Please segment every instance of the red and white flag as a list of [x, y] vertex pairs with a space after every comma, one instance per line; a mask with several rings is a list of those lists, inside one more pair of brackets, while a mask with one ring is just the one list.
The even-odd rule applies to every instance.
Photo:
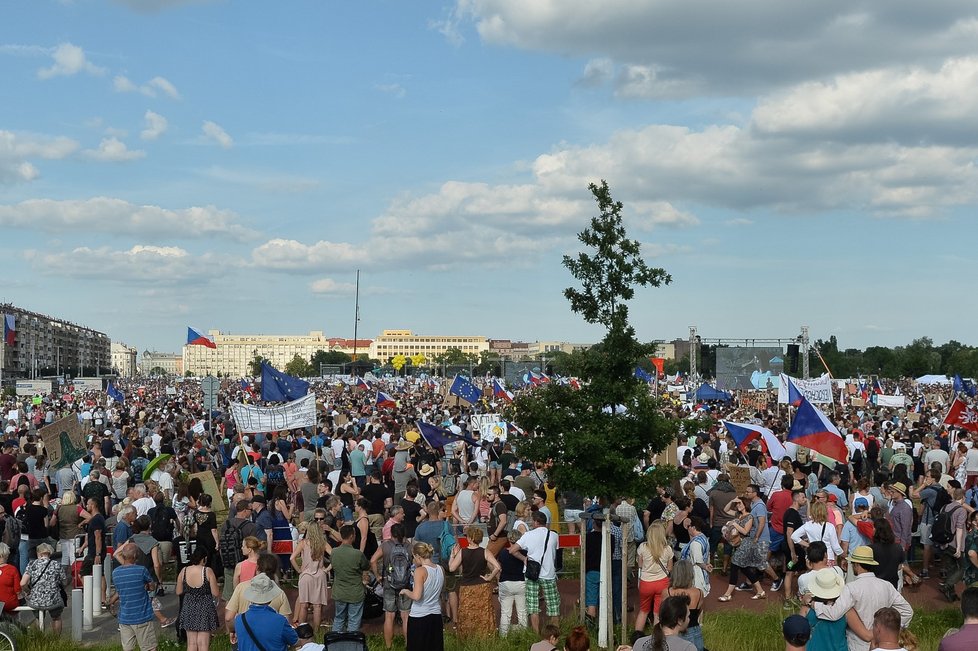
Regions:
[[967, 404], [960, 398], [956, 397], [952, 403], [948, 413], [942, 422], [947, 425], [959, 427], [968, 431], [978, 433], [978, 412], [972, 407]]

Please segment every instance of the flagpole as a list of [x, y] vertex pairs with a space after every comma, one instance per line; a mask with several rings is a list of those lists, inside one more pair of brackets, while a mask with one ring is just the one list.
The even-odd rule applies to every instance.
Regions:
[[357, 349], [357, 345], [359, 314], [359, 277], [360, 273], [358, 268], [356, 274], [355, 297], [355, 314], [354, 333], [353, 356], [353, 364], [352, 369], [354, 377], [356, 377]]

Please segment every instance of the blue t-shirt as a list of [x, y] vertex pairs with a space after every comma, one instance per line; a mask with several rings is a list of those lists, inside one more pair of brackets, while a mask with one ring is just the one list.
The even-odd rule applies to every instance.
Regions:
[[811, 609], [806, 617], [812, 629], [811, 637], [806, 647], [806, 651], [848, 651], [848, 641], [846, 635], [846, 617], [844, 616], [835, 621], [822, 620], [817, 617], [815, 610]]
[[[766, 505], [759, 500], [751, 506], [751, 515], [753, 518], [755, 528], [760, 528], [761, 534], [757, 539], [760, 542], [770, 542], [770, 531], [767, 525], [768, 512]], [[761, 527], [760, 519], [765, 517], [765, 526]], [[751, 537], [755, 536], [752, 529]]]
[[114, 549], [118, 549], [122, 544], [130, 538], [132, 534], [130, 526], [124, 520], [118, 520], [113, 532], [113, 545]]
[[842, 530], [840, 538], [840, 542], [848, 542], [848, 550], [853, 551], [856, 547], [869, 545], [870, 541], [863, 535], [853, 523], [847, 520]]
[[[265, 651], [283, 651], [297, 642], [298, 638], [296, 631], [289, 623], [288, 619], [276, 612], [266, 604], [252, 604], [246, 612], [235, 617], [235, 631], [238, 641], [238, 651], [259, 651], [259, 646], [255, 644], [256, 640]], [[244, 624], [242, 617], [246, 617], [250, 633]]]
[[114, 569], [112, 573], [112, 580], [120, 598], [120, 606], [118, 620], [119, 624], [135, 625], [150, 622], [155, 618], [149, 595], [146, 589], [146, 584], [154, 581], [145, 567], [141, 565], [123, 565]]

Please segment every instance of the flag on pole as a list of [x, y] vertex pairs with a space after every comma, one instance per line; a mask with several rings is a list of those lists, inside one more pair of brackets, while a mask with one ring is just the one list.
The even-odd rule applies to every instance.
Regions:
[[352, 385], [354, 389], [365, 389], [369, 390], [371, 388], [364, 378], [357, 376], [355, 380]]
[[13, 314], [4, 314], [4, 343], [9, 346], [13, 347], [16, 343], [16, 316]]
[[644, 382], [648, 383], [653, 381], [653, 376], [640, 367], [636, 367], [634, 371], [634, 376], [638, 379]]
[[846, 462], [848, 451], [846, 447], [844, 438], [840, 432], [819, 409], [812, 405], [808, 400], [803, 398], [792, 422], [788, 435], [787, 440], [797, 445], [809, 448], [818, 453], [842, 463]]
[[877, 395], [884, 395], [884, 391], [880, 382], [879, 379], [875, 379], [873, 385], [873, 393]]
[[465, 442], [474, 445], [478, 445], [478, 441], [470, 437], [455, 433], [449, 430], [421, 421], [416, 422], [419, 432], [432, 448], [442, 448], [446, 445], [459, 442]]
[[300, 399], [307, 395], [310, 386], [309, 382], [277, 370], [266, 361], [262, 365], [262, 375], [261, 400], [266, 401], [290, 401]]
[[382, 391], [378, 390], [375, 402], [375, 406], [378, 408], [396, 408], [397, 404], [395, 400], [388, 394]]
[[449, 393], [458, 397], [470, 403], [477, 403], [482, 396], [482, 391], [475, 386], [467, 379], [460, 375], [456, 375], [450, 388]]
[[113, 382], [108, 382], [106, 392], [106, 394], [116, 402], [123, 404], [125, 400], [124, 396], [120, 390], [116, 387]]
[[741, 452], [747, 452], [747, 444], [753, 441], [760, 441], [766, 449], [771, 458], [779, 461], [785, 458], [788, 454], [784, 447], [772, 431], [765, 427], [748, 423], [732, 423], [726, 420], [722, 423]]
[[492, 382], [493, 397], [502, 399], [507, 402], [512, 402], [514, 397], [512, 393], [504, 388], [499, 381], [494, 379]]
[[804, 395], [800, 392], [790, 378], [787, 379], [788, 387], [788, 405], [798, 408], [804, 399]]
[[218, 348], [213, 340], [190, 327], [188, 327], [187, 340], [186, 345], [199, 345], [214, 349]]
[[961, 428], [973, 432], [978, 432], [978, 415], [972, 407], [968, 405], [959, 397], [955, 397], [947, 414], [943, 420], [944, 424]]

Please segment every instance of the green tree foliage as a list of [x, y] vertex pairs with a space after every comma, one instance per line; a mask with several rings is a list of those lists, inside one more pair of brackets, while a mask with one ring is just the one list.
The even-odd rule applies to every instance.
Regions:
[[313, 368], [309, 361], [298, 354], [295, 354], [292, 360], [286, 364], [284, 371], [288, 374], [297, 377], [308, 377], [313, 375]]
[[310, 363], [315, 373], [319, 371], [320, 365], [341, 365], [350, 363], [352, 360], [352, 356], [346, 353], [339, 351], [330, 351], [318, 350], [311, 356]]
[[259, 355], [255, 355], [251, 362], [249, 362], [249, 371], [251, 376], [260, 378], [261, 374], [261, 369], [263, 362], [268, 361], [264, 357]]
[[664, 269], [648, 267], [640, 255], [640, 243], [627, 237], [622, 218], [622, 204], [613, 200], [606, 183], [589, 185], [600, 212], [578, 236], [585, 249], [575, 257], [564, 256], [563, 264], [581, 284], [564, 290], [572, 310], [589, 323], [605, 326], [606, 333], [602, 341], [587, 350], [567, 356], [567, 373], [583, 379], [580, 391], [554, 382], [517, 398], [508, 409], [510, 417], [528, 433], [519, 443], [520, 453], [530, 459], [554, 461], [551, 474], [558, 486], [585, 494], [646, 496], [654, 486], [671, 478], [674, 469], [660, 468], [654, 474], [639, 475], [635, 470], [636, 462], [666, 448], [676, 437], [678, 425], [661, 414], [659, 404], [651, 395], [646, 384], [635, 379], [633, 373], [637, 361], [655, 352], [655, 344], [639, 342], [628, 320], [627, 300], [633, 299], [636, 287], [658, 287], [672, 281]]
[[821, 354], [821, 360], [813, 350], [810, 361], [812, 373], [819, 374], [827, 367], [836, 378], [847, 378], [878, 374], [884, 377], [916, 377], [927, 374], [961, 375], [965, 377], [978, 377], [978, 349], [953, 340], [936, 347], [930, 337], [921, 337], [913, 340], [909, 345], [896, 347], [872, 346], [863, 350], [855, 349], [840, 350], [837, 337], [833, 335], [824, 340], [818, 339], [812, 346]]

